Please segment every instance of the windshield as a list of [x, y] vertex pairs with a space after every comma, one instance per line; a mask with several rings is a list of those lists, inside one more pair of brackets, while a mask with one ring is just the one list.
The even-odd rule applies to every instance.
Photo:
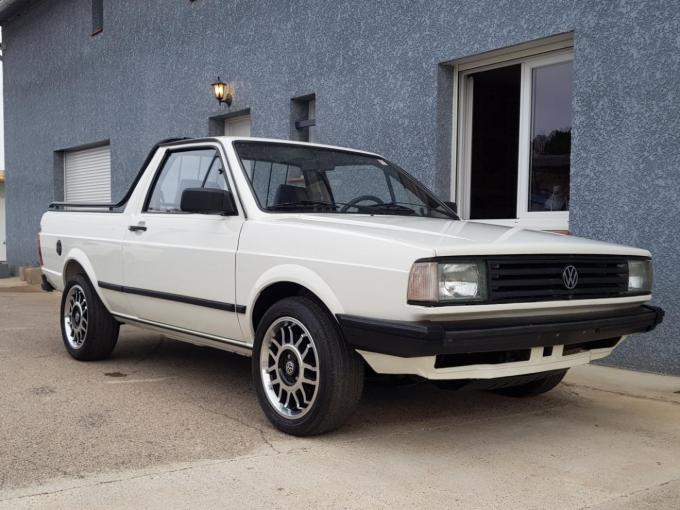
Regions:
[[455, 214], [421, 184], [395, 165], [377, 157], [336, 150], [306, 146], [264, 142], [238, 141], [234, 146], [260, 206], [263, 210], [275, 212], [298, 212], [397, 215], [458, 219]]

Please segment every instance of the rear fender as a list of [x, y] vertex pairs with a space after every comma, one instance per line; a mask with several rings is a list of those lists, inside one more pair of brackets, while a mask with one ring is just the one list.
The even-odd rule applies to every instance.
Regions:
[[84, 271], [86, 276], [92, 285], [93, 288], [107, 308], [109, 309], [108, 303], [105, 297], [102, 293], [99, 287], [97, 278], [95, 274], [94, 269], [86, 254], [80, 248], [73, 248], [66, 255], [62, 273], [64, 288], [67, 284], [66, 277], [67, 279], [66, 269], [71, 262], [76, 262], [81, 266]]

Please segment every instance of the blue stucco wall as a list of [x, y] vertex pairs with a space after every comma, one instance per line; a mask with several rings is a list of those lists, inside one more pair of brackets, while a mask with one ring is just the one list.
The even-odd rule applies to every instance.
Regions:
[[572, 230], [579, 235], [642, 246], [655, 253], [657, 279], [655, 301], [669, 311], [666, 323], [656, 332], [631, 339], [608, 361], [641, 369], [680, 374], [680, 340], [674, 329], [680, 317], [678, 240], [680, 232], [675, 212], [680, 183], [680, 9], [676, 1], [592, 1], [500, 0], [278, 1], [158, 0], [105, 2], [104, 33], [91, 37], [90, 0], [38, 2], [29, 12], [3, 25], [7, 181], [8, 255], [11, 265], [35, 262], [35, 234], [40, 216], [49, 201], [56, 197], [54, 150], [105, 140], [111, 140], [114, 199], [123, 195], [151, 144], [167, 136], [206, 136], [209, 118], [217, 109], [208, 87], [217, 74], [237, 84], [234, 110], [250, 108], [255, 136], [289, 137], [290, 98], [315, 92], [318, 141], [378, 151], [411, 171], [443, 196], [448, 196], [451, 117], [447, 99], [450, 85], [440, 63], [565, 32], [575, 33], [575, 86], [572, 161]]

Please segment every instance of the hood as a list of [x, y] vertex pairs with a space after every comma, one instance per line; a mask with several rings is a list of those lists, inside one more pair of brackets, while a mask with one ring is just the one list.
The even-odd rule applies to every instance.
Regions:
[[391, 215], [303, 214], [287, 215], [272, 217], [272, 221], [312, 228], [335, 231], [340, 235], [380, 238], [386, 241], [404, 245], [411, 245], [420, 249], [432, 250], [434, 256], [528, 254], [591, 254], [641, 256], [651, 256], [648, 251], [632, 247], [590, 240], [569, 235], [488, 224], [475, 221], [460, 221], [442, 219]]

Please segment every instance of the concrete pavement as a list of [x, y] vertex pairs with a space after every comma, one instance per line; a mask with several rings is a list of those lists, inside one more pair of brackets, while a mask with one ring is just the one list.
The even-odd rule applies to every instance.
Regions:
[[333, 434], [309, 439], [294, 439], [273, 430], [260, 412], [250, 380], [249, 359], [173, 341], [157, 335], [124, 327], [112, 360], [82, 364], [67, 357], [58, 332], [58, 294], [0, 291], [0, 509], [43, 508], [388, 508], [513, 508], [680, 509], [680, 378], [640, 374], [602, 367], [572, 369], [566, 381], [550, 394], [533, 399], [517, 400], [486, 393], [445, 392], [425, 383], [397, 385], [369, 382], [361, 406], [346, 427]]
[[0, 292], [40, 292], [41, 290], [38, 285], [31, 285], [26, 282], [27, 281], [21, 280], [19, 276], [15, 277], [0, 278]]

